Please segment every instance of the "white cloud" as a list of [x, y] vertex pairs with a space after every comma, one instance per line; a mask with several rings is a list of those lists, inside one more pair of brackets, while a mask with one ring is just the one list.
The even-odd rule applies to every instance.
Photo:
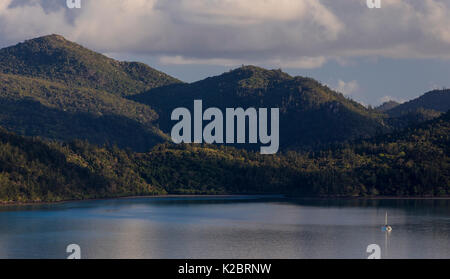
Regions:
[[343, 93], [343, 94], [348, 96], [353, 95], [358, 92], [359, 88], [360, 88], [358, 82], [355, 80], [351, 80], [353, 81], [346, 82], [342, 80], [338, 80], [338, 85], [337, 83], [336, 91]]
[[230, 59], [212, 58], [202, 59], [192, 58], [188, 58], [181, 56], [162, 56], [159, 58], [159, 62], [164, 65], [185, 65], [189, 64], [206, 65], [214, 65], [229, 66], [233, 67], [238, 66], [243, 64], [250, 65], [254, 65], [258, 64], [262, 66], [270, 67], [289, 68], [293, 68], [312, 69], [320, 67], [327, 61], [325, 57], [300, 57], [296, 59], [292, 60], [287, 60], [280, 58], [269, 59], [263, 62], [257, 60], [237, 59]]
[[[162, 62], [170, 64], [221, 64], [230, 65], [253, 64], [300, 68], [311, 68], [320, 67], [329, 60], [348, 61], [355, 57], [426, 58], [450, 58], [450, 0], [383, 0], [382, 9], [368, 9], [364, 0], [348, 0], [344, 1], [326, 0], [132, 0], [82, 0], [82, 9], [76, 11], [67, 9], [63, 1], [59, 1], [61, 7], [56, 7], [58, 1], [35, 0], [0, 0], [0, 45], [5, 46], [21, 40], [52, 33], [58, 33], [101, 52], [134, 53], [159, 57]], [[49, 9], [50, 2], [55, 7]]]
[[404, 99], [400, 99], [396, 97], [390, 96], [383, 96], [383, 97], [379, 99], [379, 103], [382, 104], [386, 102], [393, 101], [397, 102], [398, 103], [402, 103], [406, 101]]
[[214, 58], [208, 59], [186, 58], [182, 56], [162, 56], [159, 58], [159, 62], [164, 65], [187, 65], [191, 64], [210, 65], [214, 65], [231, 66], [233, 67], [240, 64], [246, 64], [239, 60]]

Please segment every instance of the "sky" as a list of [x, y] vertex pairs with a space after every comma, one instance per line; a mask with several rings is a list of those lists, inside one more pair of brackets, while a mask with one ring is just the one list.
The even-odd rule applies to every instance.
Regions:
[[281, 69], [289, 74], [312, 77], [340, 92], [366, 105], [376, 105], [388, 100], [405, 101], [416, 97], [430, 90], [450, 87], [450, 0], [380, 0], [381, 8], [369, 8], [366, 0], [80, 0], [81, 8], [69, 9], [65, 0], [0, 0], [0, 47], [5, 47], [29, 39], [50, 34], [58, 34], [108, 56], [121, 60], [140, 61], [187, 82], [191, 82], [222, 73], [242, 65], [256, 65], [271, 69]]

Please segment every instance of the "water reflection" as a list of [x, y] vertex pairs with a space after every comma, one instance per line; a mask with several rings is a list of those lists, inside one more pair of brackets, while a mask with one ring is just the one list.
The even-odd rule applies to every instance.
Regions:
[[[366, 246], [375, 242], [382, 248], [382, 258], [450, 258], [450, 200], [305, 200], [263, 196], [257, 197], [242, 196], [238, 197], [177, 197], [124, 199], [78, 202], [47, 205], [13, 206], [0, 208], [0, 258], [66, 258], [65, 247], [72, 242], [82, 246], [82, 257], [87, 258], [367, 258]], [[393, 228], [391, 234], [381, 231], [386, 210], [389, 212], [389, 223]]]

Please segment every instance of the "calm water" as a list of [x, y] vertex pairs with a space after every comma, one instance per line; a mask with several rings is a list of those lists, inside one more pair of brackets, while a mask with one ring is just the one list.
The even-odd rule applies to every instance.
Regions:
[[[370, 244], [379, 244], [383, 258], [450, 258], [450, 200], [392, 200], [302, 201], [279, 198], [255, 197], [166, 197], [77, 202], [52, 205], [6, 207], [0, 208], [0, 258], [67, 258], [66, 245], [75, 243], [81, 246], [82, 258], [367, 258], [366, 248]], [[389, 224], [394, 228], [390, 234], [381, 231], [386, 210], [389, 214]]]

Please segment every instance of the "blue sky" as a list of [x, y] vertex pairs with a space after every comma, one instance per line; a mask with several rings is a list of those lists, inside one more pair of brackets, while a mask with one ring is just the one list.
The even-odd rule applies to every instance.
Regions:
[[89, 48], [121, 60], [141, 61], [185, 81], [189, 82], [220, 74], [243, 64], [250, 64], [272, 69], [281, 69], [291, 74], [312, 77], [364, 104], [376, 105], [387, 99], [406, 100], [416, 97], [434, 88], [450, 87], [450, 0], [381, 0], [381, 8], [369, 9], [366, 0], [141, 0], [81, 0], [81, 9], [69, 9], [63, 0], [1, 0], [0, 5], [0, 47], [12, 45], [27, 39], [54, 33], [62, 35]]
[[[345, 65], [332, 61], [326, 63], [321, 67], [310, 69], [288, 68], [282, 68], [282, 70], [294, 76], [300, 75], [314, 78], [327, 85], [366, 105], [378, 105], [387, 100], [395, 100], [401, 102], [415, 98], [433, 89], [450, 88], [450, 61], [437, 59], [389, 59], [385, 58], [373, 59], [359, 58]], [[210, 76], [217, 75], [240, 66], [239, 64], [227, 66], [196, 64], [180, 64], [182, 65], [160, 63], [157, 57], [149, 57], [115, 53], [107, 55], [120, 60], [134, 60], [143, 62], [186, 82], [194, 82]], [[270, 65], [262, 64], [261, 66], [271, 69]], [[356, 84], [356, 88], [350, 87], [346, 84]]]

